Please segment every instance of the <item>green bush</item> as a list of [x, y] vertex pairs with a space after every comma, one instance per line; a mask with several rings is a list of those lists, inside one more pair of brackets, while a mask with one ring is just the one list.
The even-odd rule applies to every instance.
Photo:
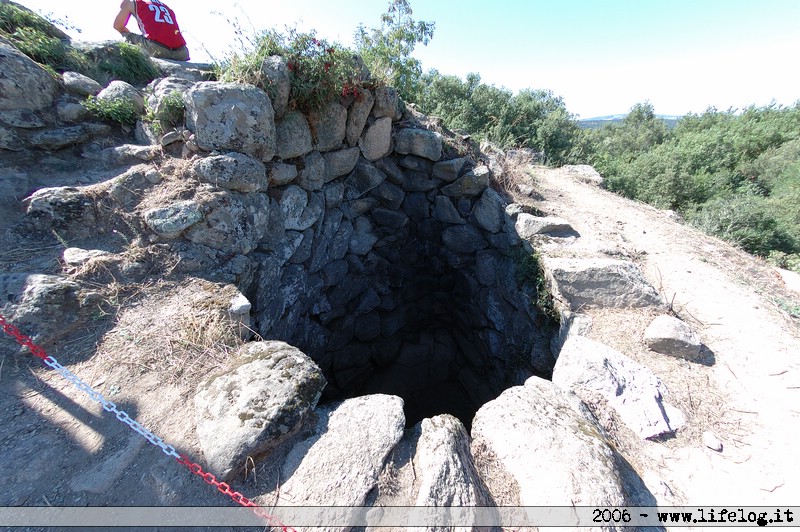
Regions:
[[183, 125], [185, 121], [185, 102], [181, 92], [174, 90], [161, 99], [156, 109], [149, 109], [143, 121], [150, 123], [157, 133], [161, 133], [167, 130]]
[[252, 50], [243, 54], [234, 54], [219, 66], [219, 79], [222, 81], [252, 84], [263, 89], [274, 97], [274, 89], [262, 71], [263, 64], [271, 56], [280, 56], [285, 58], [290, 75], [291, 87], [289, 107], [308, 113], [321, 110], [326, 104], [342, 95], [349, 94], [358, 96], [361, 83], [359, 66], [351, 51], [338, 44], [317, 38], [315, 32], [303, 33], [291, 30], [285, 36], [274, 30], [263, 32], [256, 40]]
[[122, 80], [137, 86], [147, 84], [158, 76], [159, 72], [148, 56], [137, 47], [123, 42], [115, 43], [90, 53], [75, 48], [61, 38], [65, 35], [49, 22], [36, 14], [9, 4], [0, 4], [0, 35], [6, 38], [23, 53], [52, 72], [76, 71], [104, 83], [113, 80]]
[[749, 194], [739, 194], [729, 198], [717, 198], [706, 203], [701, 207], [689, 212], [687, 218], [689, 222], [704, 231], [733, 243], [756, 255], [767, 256], [775, 250], [786, 253], [791, 253], [796, 245], [792, 237], [776, 219], [766, 198]]

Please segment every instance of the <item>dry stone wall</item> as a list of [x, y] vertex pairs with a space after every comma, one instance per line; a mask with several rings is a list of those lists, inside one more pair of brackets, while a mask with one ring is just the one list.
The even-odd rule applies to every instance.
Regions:
[[[452, 413], [468, 426], [476, 409], [511, 385], [523, 382], [532, 366], [547, 377], [553, 366], [547, 322], [536, 307], [535, 285], [518, 276], [513, 250], [522, 244], [502, 193], [492, 188], [492, 171], [464, 150], [459, 155], [450, 132], [425, 127], [425, 118], [403, 107], [394, 88], [382, 87], [331, 102], [318, 111], [306, 115], [289, 106], [288, 69], [278, 57], [268, 63], [274, 98], [253, 85], [194, 80], [191, 76], [161, 78], [142, 91], [118, 81], [104, 88], [75, 73], [65, 73], [59, 83], [20, 53], [2, 43], [2, 64], [13, 66], [18, 78], [42, 85], [41, 98], [28, 101], [10, 90], [0, 104], [0, 138], [3, 149], [57, 149], [61, 146], [37, 143], [37, 135], [62, 136], [64, 121], [57, 118], [60, 101], [75, 104], [87, 93], [157, 110], [174, 91], [181, 94], [186, 105], [186, 127], [177, 131], [158, 131], [141, 121], [135, 135], [142, 146], [123, 146], [100, 150], [84, 148], [82, 154], [106, 165], [155, 161], [163, 149], [188, 161], [162, 173], [156, 165], [137, 165], [107, 183], [91, 187], [57, 187], [38, 190], [29, 198], [24, 230], [56, 231], [65, 238], [89, 238], [104, 231], [136, 229], [145, 245], [178, 255], [175, 272], [194, 275], [225, 271], [224, 281], [236, 284], [251, 301], [254, 328], [264, 339], [286, 341], [310, 355], [326, 375], [325, 398], [344, 398], [377, 392], [400, 395], [405, 401], [409, 425], [435, 414]], [[10, 119], [18, 115], [40, 118], [36, 131]], [[78, 145], [92, 136], [61, 138]], [[81, 122], [67, 128], [108, 128]]]
[[491, 170], [448, 148], [441, 133], [424, 128], [411, 112], [402, 113], [396, 91], [381, 87], [357, 100], [332, 102], [313, 116], [290, 110], [278, 117], [268, 95], [256, 88], [204, 81], [186, 90], [188, 125], [198, 150], [217, 150], [194, 160], [191, 171], [217, 199], [200, 204], [194, 200], [150, 210], [144, 215], [149, 226], [164, 238], [185, 240], [224, 251], [247, 254], [257, 265], [253, 283], [248, 289], [258, 333], [265, 339], [284, 340], [309, 354], [326, 374], [328, 399], [380, 392], [403, 396], [410, 424], [435, 413], [452, 412], [468, 424], [476, 409], [515, 381], [519, 369], [534, 351], [542, 374], [552, 368], [543, 317], [539, 315], [533, 286], [518, 280], [512, 249], [520, 243], [502, 194], [490, 187]]

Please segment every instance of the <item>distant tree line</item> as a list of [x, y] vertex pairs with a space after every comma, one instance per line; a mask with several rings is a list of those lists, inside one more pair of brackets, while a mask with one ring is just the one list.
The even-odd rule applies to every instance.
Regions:
[[778, 265], [800, 271], [800, 102], [790, 107], [773, 105], [721, 112], [712, 108], [700, 115], [690, 114], [681, 118], [674, 129], [668, 131], [663, 121], [656, 117], [650, 104], [637, 104], [621, 123], [608, 125], [600, 129], [582, 131], [572, 154], [594, 166], [606, 179], [608, 189], [658, 207], [678, 211], [692, 224], [712, 234], [732, 242], [754, 254], [769, 258]]
[[754, 254], [769, 258], [774, 264], [800, 271], [800, 102], [793, 107], [767, 106], [720, 112], [713, 108], [700, 115], [684, 115], [672, 129], [656, 115], [648, 102], [635, 105], [621, 123], [610, 123], [598, 129], [580, 129], [561, 98], [546, 90], [525, 89], [515, 94], [506, 89], [482, 83], [479, 74], [470, 74], [464, 79], [431, 70], [423, 74], [420, 63], [411, 57], [415, 44], [426, 44], [433, 37], [434, 23], [414, 21], [408, 0], [390, 0], [388, 12], [382, 17], [382, 27], [366, 30], [362, 25], [356, 35], [357, 48], [374, 74], [387, 83], [398, 88], [404, 101], [415, 102], [424, 113], [440, 117], [450, 128], [462, 130], [503, 148], [526, 147], [543, 152], [548, 164], [582, 163], [594, 165], [605, 178], [607, 189], [661, 208], [676, 210], [698, 228], [734, 243]]

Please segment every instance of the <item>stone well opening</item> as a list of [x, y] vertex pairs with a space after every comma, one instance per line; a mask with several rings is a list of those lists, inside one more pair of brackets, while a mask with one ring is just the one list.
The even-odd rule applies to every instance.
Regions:
[[[286, 341], [304, 351], [320, 366], [328, 382], [322, 401], [333, 401], [377, 392], [403, 397], [408, 427], [436, 414], [452, 413], [468, 428], [477, 409], [509, 387], [520, 384], [532, 374], [550, 378], [554, 361], [549, 345], [555, 329], [552, 321], [537, 306], [536, 278], [522, 274], [525, 253], [505, 214], [499, 194], [490, 188], [468, 197], [444, 195], [434, 182], [427, 191], [412, 191], [386, 182], [365, 197], [331, 202], [312, 226], [300, 231], [287, 230], [279, 239], [283, 244], [255, 253], [260, 266], [253, 297], [257, 329], [263, 338]], [[488, 224], [475, 214], [487, 197], [497, 204], [503, 224]], [[327, 189], [321, 193], [328, 200], [331, 195]]]

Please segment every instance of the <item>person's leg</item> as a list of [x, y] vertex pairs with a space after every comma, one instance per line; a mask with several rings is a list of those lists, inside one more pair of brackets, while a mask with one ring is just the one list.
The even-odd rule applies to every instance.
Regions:
[[182, 61], [189, 61], [189, 53], [188, 48], [184, 46], [175, 50], [172, 50], [156, 42], [146, 38], [141, 35], [133, 33], [127, 33], [123, 35], [127, 42], [138, 46], [148, 53], [152, 57]]

